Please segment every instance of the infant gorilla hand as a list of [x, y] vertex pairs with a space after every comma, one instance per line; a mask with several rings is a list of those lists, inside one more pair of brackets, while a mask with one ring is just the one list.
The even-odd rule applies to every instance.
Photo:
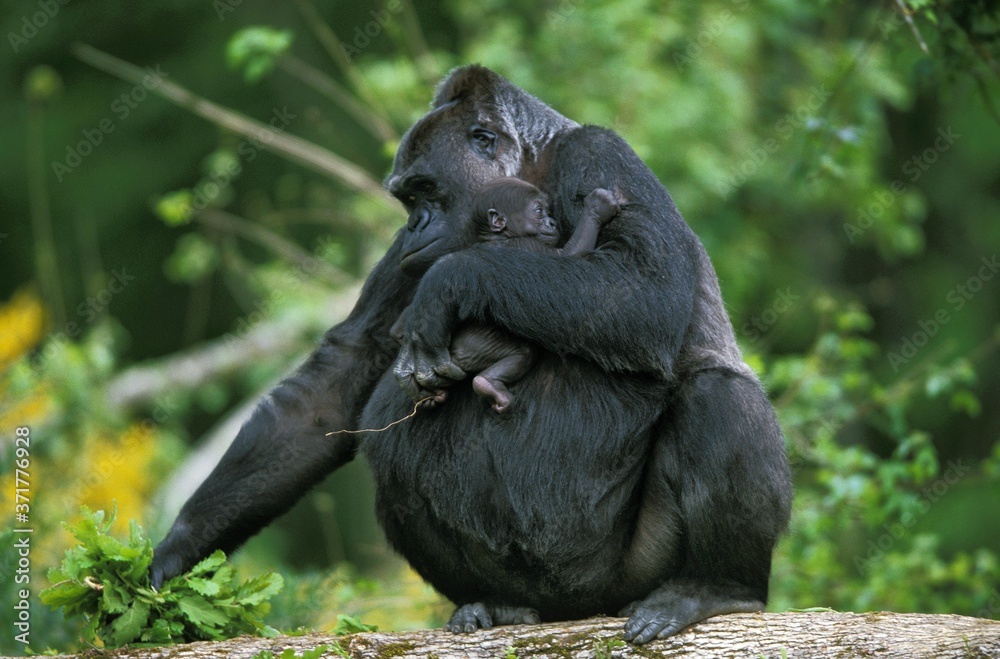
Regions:
[[615, 194], [606, 189], [601, 188], [597, 188], [584, 198], [584, 211], [593, 214], [603, 224], [607, 222], [619, 212], [620, 206]]

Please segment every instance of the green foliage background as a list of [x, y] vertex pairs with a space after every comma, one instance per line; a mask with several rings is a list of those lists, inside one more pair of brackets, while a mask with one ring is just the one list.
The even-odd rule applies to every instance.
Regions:
[[[792, 526], [775, 557], [770, 608], [894, 609], [1000, 617], [1000, 356], [1000, 282], [993, 265], [1000, 246], [1000, 133], [996, 3], [900, 3], [588, 0], [406, 3], [199, 1], [146, 5], [105, 0], [24, 4], [3, 0], [0, 91], [0, 250], [0, 432], [4, 453], [1, 515], [14, 527], [14, 427], [31, 427], [32, 593], [71, 541], [58, 524], [84, 503], [138, 519], [159, 539], [185, 487], [170, 475], [216, 459], [189, 453], [202, 439], [233, 434], [215, 427], [299, 361], [322, 332], [349, 311], [357, 286], [405, 220], [401, 207], [338, 176], [326, 176], [93, 65], [81, 43], [162, 75], [162, 79], [335, 154], [374, 184], [388, 171], [399, 135], [427, 108], [434, 83], [453, 66], [474, 61], [488, 65], [577, 121], [610, 126], [621, 133], [663, 181], [712, 256], [747, 361], [761, 374], [778, 408], [793, 462], [797, 494]], [[390, 556], [371, 517], [371, 484], [363, 465], [351, 465], [248, 545], [236, 558], [247, 574], [278, 568], [289, 581], [267, 622], [280, 629], [332, 627], [343, 612], [389, 628], [438, 624], [449, 608]], [[75, 629], [33, 601], [32, 649], [75, 647]], [[0, 571], [15, 575], [16, 557], [0, 551]], [[3, 602], [15, 601], [13, 579], [0, 584]], [[194, 354], [195, 374], [181, 366], [182, 354]], [[24, 652], [4, 635], [0, 652]]]

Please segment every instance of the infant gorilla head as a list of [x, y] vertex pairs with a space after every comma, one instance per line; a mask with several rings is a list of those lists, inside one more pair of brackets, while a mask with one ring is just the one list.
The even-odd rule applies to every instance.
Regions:
[[521, 237], [533, 238], [549, 246], [555, 246], [560, 237], [555, 222], [549, 214], [548, 197], [532, 184], [518, 178], [502, 177], [487, 183], [475, 197], [472, 208], [472, 223], [479, 240], [498, 240]]

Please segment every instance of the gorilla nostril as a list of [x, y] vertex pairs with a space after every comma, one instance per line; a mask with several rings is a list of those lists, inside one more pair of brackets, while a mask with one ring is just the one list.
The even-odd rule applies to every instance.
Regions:
[[408, 230], [413, 231], [423, 230], [430, 221], [432, 214], [426, 207], [419, 207], [410, 214], [407, 225]]

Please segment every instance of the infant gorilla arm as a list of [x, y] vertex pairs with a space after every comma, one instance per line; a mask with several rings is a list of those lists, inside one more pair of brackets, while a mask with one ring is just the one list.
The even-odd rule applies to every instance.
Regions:
[[472, 216], [473, 227], [480, 241], [560, 256], [575, 256], [595, 249], [600, 228], [618, 214], [620, 207], [611, 191], [600, 188], [593, 190], [584, 200], [584, 205], [571, 236], [563, 248], [556, 248], [560, 237], [555, 223], [550, 214], [548, 197], [532, 184], [514, 177], [503, 177], [490, 182], [477, 194]]

